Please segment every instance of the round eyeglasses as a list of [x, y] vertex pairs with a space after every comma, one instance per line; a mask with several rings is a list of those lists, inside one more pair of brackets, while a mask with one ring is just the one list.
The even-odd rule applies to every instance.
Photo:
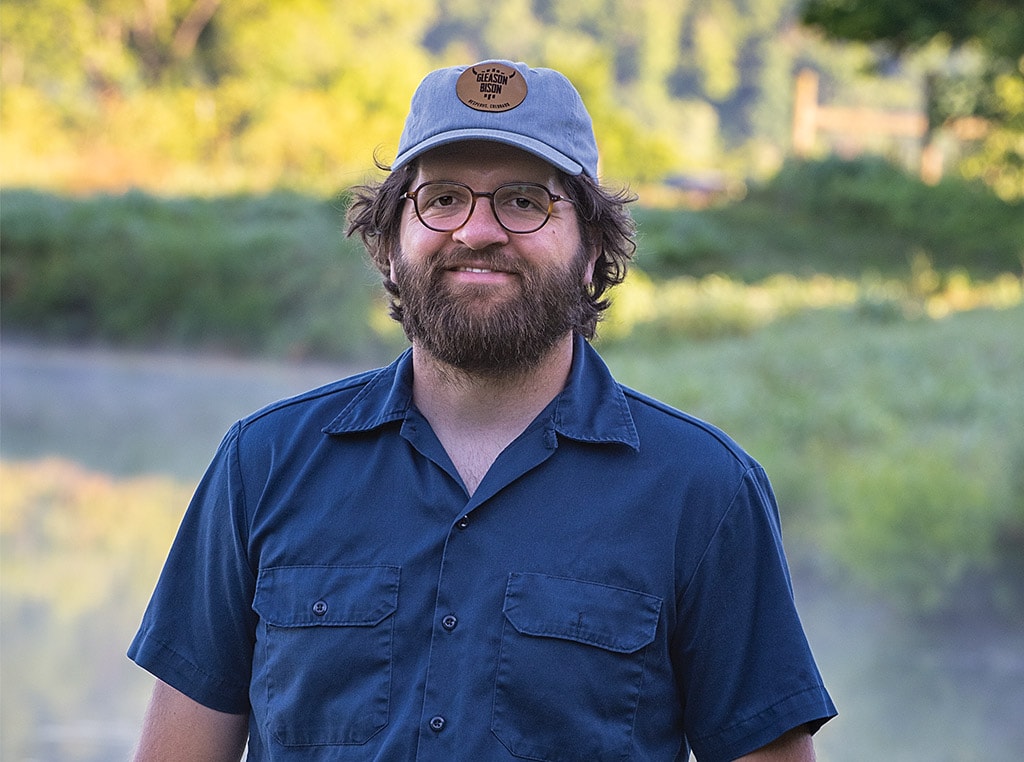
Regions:
[[474, 211], [476, 200], [481, 197], [488, 198], [495, 217], [502, 228], [511, 233], [522, 234], [535, 232], [544, 226], [550, 218], [555, 202], [562, 201], [573, 203], [571, 199], [552, 193], [546, 186], [536, 183], [515, 183], [503, 184], [491, 192], [477, 192], [465, 184], [454, 182], [424, 182], [415, 189], [404, 194], [405, 198], [412, 200], [417, 217], [424, 226], [436, 232], [454, 232], [466, 224]]

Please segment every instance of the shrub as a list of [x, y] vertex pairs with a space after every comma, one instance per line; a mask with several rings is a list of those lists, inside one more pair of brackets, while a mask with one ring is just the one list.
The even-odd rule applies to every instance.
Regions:
[[[788, 217], [818, 219], [820, 236], [842, 236], [859, 233], [886, 232], [892, 241], [905, 241], [905, 249], [926, 251], [939, 268], [965, 267], [989, 272], [1020, 271], [1024, 252], [1024, 202], [1005, 202], [983, 186], [950, 176], [931, 187], [881, 158], [863, 158], [851, 162], [833, 157], [817, 162], [788, 162], [768, 184], [752, 193], [752, 203], [765, 204], [779, 212], [779, 222], [783, 225]], [[862, 261], [873, 266], [883, 265], [893, 252], [865, 251]], [[896, 258], [896, 265], [905, 264], [906, 255]]]
[[61, 341], [113, 342], [133, 345], [206, 346], [241, 352], [296, 356], [356, 356], [372, 349], [376, 340], [368, 325], [374, 281], [356, 244], [343, 238], [341, 202], [319, 201], [283, 192], [262, 196], [162, 199], [140, 193], [73, 199], [26, 191], [5, 191], [0, 202], [0, 244], [2, 248], [2, 314], [5, 328]]

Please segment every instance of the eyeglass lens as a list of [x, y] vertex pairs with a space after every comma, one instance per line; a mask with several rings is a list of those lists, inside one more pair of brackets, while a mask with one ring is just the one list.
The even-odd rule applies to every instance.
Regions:
[[489, 196], [493, 211], [499, 223], [511, 232], [521, 233], [534, 232], [545, 224], [549, 217], [553, 200], [550, 192], [544, 185], [528, 183], [501, 185], [492, 193], [474, 193], [468, 186], [452, 183], [428, 182], [420, 186], [410, 195], [414, 201], [417, 213], [424, 224], [431, 229], [446, 232], [456, 230], [467, 222], [472, 212], [476, 196]]

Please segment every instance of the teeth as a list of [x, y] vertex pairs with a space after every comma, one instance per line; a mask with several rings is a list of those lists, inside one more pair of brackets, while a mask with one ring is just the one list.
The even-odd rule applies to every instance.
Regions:
[[476, 268], [468, 267], [464, 267], [459, 270], [471, 273], [489, 273], [494, 272], [488, 269]]

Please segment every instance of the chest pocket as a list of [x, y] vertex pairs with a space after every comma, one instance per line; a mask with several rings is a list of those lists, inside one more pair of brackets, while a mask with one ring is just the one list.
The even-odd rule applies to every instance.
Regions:
[[363, 744], [389, 723], [394, 614], [397, 609], [400, 566], [296, 566], [262, 569], [258, 577], [253, 607], [262, 620], [254, 658], [252, 707], [265, 713], [267, 728], [279, 742], [287, 746]]
[[663, 600], [641, 592], [542, 574], [510, 574], [503, 606], [505, 618], [496, 677], [491, 730], [514, 756], [548, 762], [605, 762], [628, 759], [634, 721], [642, 685], [646, 647], [654, 641]]

